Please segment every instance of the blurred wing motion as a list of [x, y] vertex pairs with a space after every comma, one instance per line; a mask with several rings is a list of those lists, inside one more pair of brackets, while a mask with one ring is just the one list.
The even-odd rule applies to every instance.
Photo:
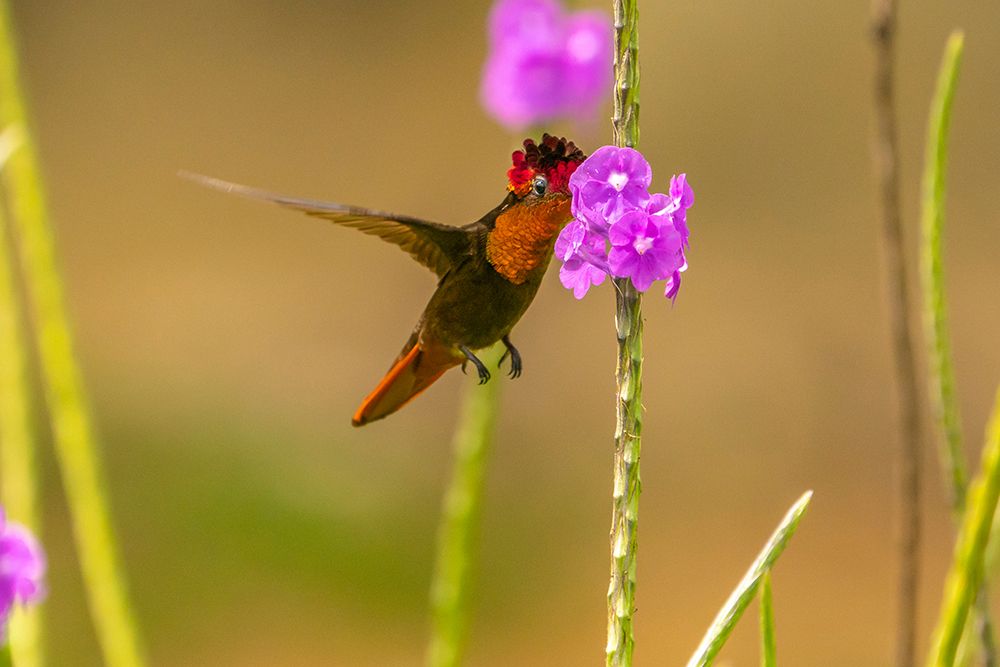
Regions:
[[464, 257], [472, 254], [472, 241], [469, 232], [460, 228], [370, 209], [328, 202], [286, 196], [202, 175], [181, 171], [179, 175], [200, 184], [220, 191], [258, 200], [267, 201], [345, 226], [357, 229], [366, 234], [376, 236], [403, 249], [417, 261], [432, 270], [441, 278]]

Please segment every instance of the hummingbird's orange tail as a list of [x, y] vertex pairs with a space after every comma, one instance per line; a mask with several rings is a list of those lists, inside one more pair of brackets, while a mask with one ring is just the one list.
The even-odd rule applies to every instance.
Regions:
[[353, 426], [361, 426], [373, 421], [381, 419], [398, 410], [422, 392], [441, 376], [446, 370], [460, 364], [463, 357], [457, 355], [449, 348], [443, 346], [433, 347], [425, 347], [416, 342], [409, 350], [404, 352], [377, 386], [364, 400], [352, 419]]

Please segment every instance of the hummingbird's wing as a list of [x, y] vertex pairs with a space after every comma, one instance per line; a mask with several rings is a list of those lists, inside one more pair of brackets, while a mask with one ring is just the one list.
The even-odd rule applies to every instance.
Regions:
[[203, 175], [182, 171], [179, 175], [200, 184], [220, 191], [260, 200], [267, 201], [345, 226], [354, 228], [366, 234], [376, 236], [401, 248], [421, 264], [431, 269], [440, 279], [463, 257], [471, 254], [473, 249], [473, 238], [466, 229], [375, 210], [329, 202], [285, 196]]

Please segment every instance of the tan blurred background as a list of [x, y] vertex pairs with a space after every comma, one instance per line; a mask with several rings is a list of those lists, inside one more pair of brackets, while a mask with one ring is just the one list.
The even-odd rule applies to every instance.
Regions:
[[[398, 250], [346, 230], [199, 188], [174, 176], [181, 167], [285, 192], [375, 206], [458, 224], [474, 219], [500, 201], [512, 138], [482, 112], [476, 99], [489, 2], [104, 1], [14, 2], [24, 64], [79, 344], [104, 441], [114, 502], [138, 612], [156, 665], [419, 665], [426, 635], [425, 605], [437, 515], [460, 392], [474, 380], [452, 372], [416, 403], [386, 421], [355, 431], [349, 416], [397, 352], [433, 288], [433, 279]], [[637, 664], [680, 665], [784, 511], [804, 489], [816, 489], [814, 505], [776, 572], [775, 589], [780, 660], [786, 665], [888, 665], [894, 610], [892, 455], [893, 400], [869, 159], [871, 59], [865, 2], [643, 2], [641, 19], [642, 145], [661, 190], [673, 172], [686, 170], [696, 191], [689, 270], [675, 307], [654, 294], [648, 301]], [[552, 273], [513, 338], [526, 359], [524, 377], [504, 384], [503, 416], [488, 482], [468, 665], [600, 665], [604, 641], [614, 364], [611, 291], [606, 285], [577, 303]], [[914, 229], [926, 110], [945, 36], [956, 25], [967, 29], [966, 59], [955, 108], [948, 209], [947, 264], [958, 381], [969, 448], [977, 450], [1000, 371], [1000, 188], [1000, 7], [994, 2], [901, 2], [899, 76], [905, 217]], [[50, 647], [54, 665], [97, 665], [60, 496], [52, 492], [46, 538], [52, 552]], [[934, 621], [952, 537], [934, 452], [929, 450], [921, 622], [925, 639]], [[727, 665], [757, 664], [756, 612], [750, 614], [723, 655]], [[607, 121], [586, 128], [555, 126], [590, 150], [611, 139]]]

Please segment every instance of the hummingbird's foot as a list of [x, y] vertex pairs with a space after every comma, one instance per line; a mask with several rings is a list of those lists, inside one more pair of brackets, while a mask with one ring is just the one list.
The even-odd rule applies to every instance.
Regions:
[[501, 339], [506, 349], [498, 364], [498, 368], [509, 354], [511, 358], [511, 368], [508, 375], [513, 379], [518, 378], [522, 372], [522, 360], [520, 354], [514, 345], [510, 342], [509, 338], [505, 335]]
[[[477, 370], [479, 378], [479, 384], [483, 384], [490, 380], [491, 375], [483, 362], [473, 354], [474, 353], [465, 346], [459, 346], [459, 350], [465, 355], [468, 361], [471, 361]], [[465, 369], [465, 365], [463, 362], [463, 373]]]

